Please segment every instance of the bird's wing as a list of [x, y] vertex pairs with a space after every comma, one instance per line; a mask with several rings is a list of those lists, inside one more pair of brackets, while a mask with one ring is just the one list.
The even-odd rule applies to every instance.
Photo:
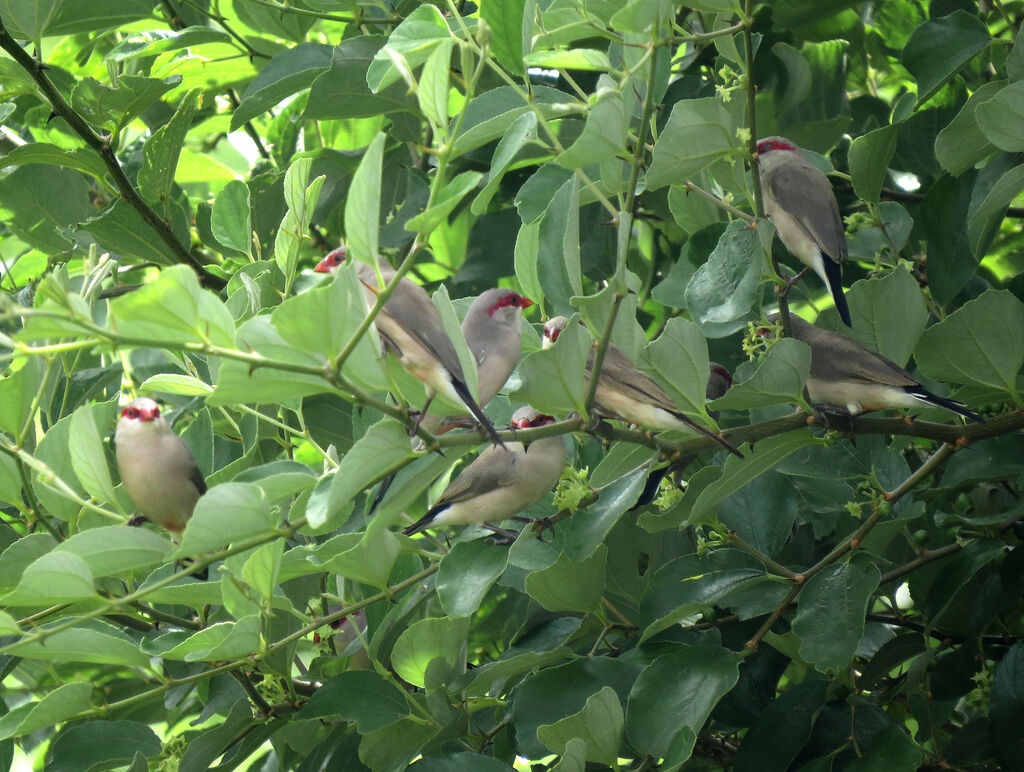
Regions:
[[[828, 257], [837, 262], [847, 258], [847, 245], [841, 219], [835, 197], [827, 180], [823, 175], [819, 178], [820, 171], [809, 162], [799, 164], [789, 163], [775, 168], [767, 176], [766, 184], [771, 195]], [[826, 190], [821, 189], [822, 184], [826, 186]]]
[[898, 387], [917, 386], [918, 382], [905, 369], [853, 339], [835, 334], [821, 335], [816, 331], [811, 333], [812, 340], [808, 341], [812, 346], [812, 358], [811, 371], [815, 377], [831, 381], [860, 381], [865, 383], [889, 385]]
[[493, 446], [484, 451], [476, 460], [452, 481], [434, 504], [433, 509], [471, 499], [488, 491], [512, 485], [515, 481], [516, 468], [524, 451], [520, 443], [506, 443], [507, 449], [497, 446]]
[[452, 375], [460, 381], [464, 381], [463, 371], [454, 345], [444, 330], [440, 315], [425, 290], [411, 282], [404, 281], [399, 283], [383, 310], [427, 350], [435, 356]]
[[[608, 344], [600, 376], [607, 386], [633, 399], [654, 405], [672, 413], [679, 413], [678, 409], [656, 381], [641, 371], [623, 351], [613, 344]], [[594, 356], [593, 352], [588, 360], [588, 375], [592, 368]]]

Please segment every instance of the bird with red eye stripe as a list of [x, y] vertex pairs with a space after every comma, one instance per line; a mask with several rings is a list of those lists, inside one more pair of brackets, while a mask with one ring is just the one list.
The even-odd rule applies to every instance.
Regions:
[[[490, 446], [451, 482], [435, 503], [421, 519], [404, 529], [403, 534], [411, 535], [430, 527], [455, 524], [481, 524], [502, 535], [508, 534], [491, 523], [511, 518], [541, 500], [558, 481], [566, 460], [564, 436], [545, 437], [529, 443], [507, 442], [504, 447]], [[532, 428], [554, 423], [555, 419], [530, 407], [522, 407], [512, 417], [513, 427], [520, 429]]]
[[[486, 406], [505, 384], [521, 358], [521, 337], [522, 311], [533, 305], [533, 301], [510, 289], [494, 288], [481, 293], [471, 304], [462, 323], [461, 328], [470, 351], [476, 361], [478, 378], [477, 389], [478, 401], [481, 407]], [[466, 423], [468, 415], [443, 417], [436, 414], [427, 414], [420, 425], [434, 435], [443, 434]], [[395, 478], [392, 474], [383, 480], [368, 513], [373, 513], [382, 501]]]
[[[403, 277], [395, 286], [393, 292], [374, 319], [374, 326], [388, 349], [396, 354], [403, 367], [427, 386], [427, 401], [421, 413], [421, 419], [436, 393], [441, 393], [454, 402], [464, 404], [498, 446], [503, 444], [493, 425], [469, 390], [455, 347], [445, 330], [439, 313], [422, 287]], [[360, 262], [355, 266], [368, 305], [373, 305], [381, 289], [375, 270], [368, 264]], [[346, 261], [346, 247], [339, 247], [320, 261], [314, 270], [320, 273], [331, 273]], [[381, 279], [387, 284], [394, 278], [396, 271], [381, 261], [378, 265]]]
[[140, 515], [172, 533], [180, 534], [191, 516], [198, 500], [207, 488], [202, 474], [190, 449], [168, 424], [155, 401], [148, 398], [137, 398], [124, 407], [115, 430], [115, 442], [117, 466], [125, 489]]
[[846, 326], [852, 327], [850, 313], [842, 288], [841, 265], [848, 253], [844, 227], [833, 190], [825, 174], [814, 166], [803, 151], [787, 139], [780, 137], [766, 137], [757, 142], [757, 156], [765, 214], [773, 223], [780, 239], [789, 251], [807, 267], [793, 282], [810, 268], [822, 279], [833, 298], [838, 314]]
[[[744, 456], [722, 436], [690, 419], [675, 406], [668, 395], [656, 381], [638, 369], [626, 353], [614, 344], [608, 343], [599, 376], [594, 399], [594, 408], [599, 414], [612, 418], [619, 418], [636, 425], [653, 430], [676, 430], [691, 433], [696, 432], [712, 440], [740, 459]], [[553, 346], [568, 322], [563, 315], [549, 320], [544, 325], [544, 349]], [[586, 364], [586, 379], [590, 379], [596, 354], [591, 347]]]

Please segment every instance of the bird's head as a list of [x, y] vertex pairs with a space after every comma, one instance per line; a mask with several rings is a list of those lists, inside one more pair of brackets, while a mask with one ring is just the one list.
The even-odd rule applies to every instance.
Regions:
[[149, 423], [161, 418], [161, 412], [159, 406], [154, 400], [147, 398], [138, 398], [124, 407], [121, 413], [122, 420], [132, 422]]
[[716, 376], [720, 378], [724, 381], [726, 390], [732, 386], [733, 382], [733, 378], [731, 372], [721, 364], [712, 362], [710, 366], [710, 372], [712, 376]]
[[789, 140], [782, 137], [773, 136], [760, 139], [757, 143], [757, 153], [760, 156], [773, 151], [789, 151], [794, 152], [800, 150], [797, 146]]
[[563, 316], [557, 316], [548, 320], [544, 326], [544, 339], [542, 343], [543, 348], [548, 348], [554, 344], [563, 330], [565, 329], [568, 319]]
[[315, 266], [314, 271], [318, 273], [331, 273], [344, 263], [346, 259], [347, 251], [345, 246], [340, 246], [329, 253]]
[[540, 413], [541, 412], [529, 406], [525, 406], [518, 409], [512, 416], [511, 422], [514, 427], [520, 429], [534, 428], [552, 423], [556, 420], [553, 416]]

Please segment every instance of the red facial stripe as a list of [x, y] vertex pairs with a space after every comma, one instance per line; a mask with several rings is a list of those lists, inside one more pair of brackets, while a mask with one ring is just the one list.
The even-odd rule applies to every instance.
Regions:
[[774, 150], [783, 150], [794, 151], [798, 148], [790, 143], [774, 140], [761, 140], [757, 145], [757, 153], [762, 154]]
[[733, 381], [731, 373], [724, 367], [719, 366], [711, 368], [711, 372], [718, 375], [724, 379], [730, 387], [732, 385]]
[[346, 247], [342, 246], [327, 254], [317, 265], [314, 269], [315, 272], [322, 273], [330, 273], [344, 262], [346, 258]]
[[533, 301], [514, 292], [510, 292], [504, 295], [489, 308], [488, 312], [491, 317], [500, 309], [506, 307], [518, 307], [524, 309], [534, 305]]
[[556, 342], [563, 328], [551, 328], [545, 327], [544, 334], [552, 343]]
[[540, 414], [532, 419], [522, 419], [517, 423], [517, 427], [522, 429], [529, 428], [533, 428], [546, 425], [549, 423], [554, 423], [555, 421], [554, 417], [549, 415]]
[[159, 408], [155, 407], [149, 411], [132, 406], [128, 406], [122, 411], [121, 416], [131, 420], [140, 420], [144, 422], [152, 421], [160, 416]]

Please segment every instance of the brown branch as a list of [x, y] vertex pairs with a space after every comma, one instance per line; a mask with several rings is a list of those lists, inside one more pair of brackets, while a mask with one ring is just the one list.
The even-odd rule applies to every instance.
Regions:
[[142, 198], [131, 182], [122, 168], [109, 141], [95, 132], [65, 99], [46, 74], [44, 65], [30, 56], [9, 33], [0, 19], [0, 45], [33, 79], [56, 115], [62, 117], [79, 137], [99, 155], [111, 176], [122, 198], [133, 207], [180, 262], [192, 266], [199, 275], [202, 283], [216, 289], [222, 289], [227, 283], [218, 276], [209, 273], [206, 268], [188, 248], [178, 240], [171, 228]]

